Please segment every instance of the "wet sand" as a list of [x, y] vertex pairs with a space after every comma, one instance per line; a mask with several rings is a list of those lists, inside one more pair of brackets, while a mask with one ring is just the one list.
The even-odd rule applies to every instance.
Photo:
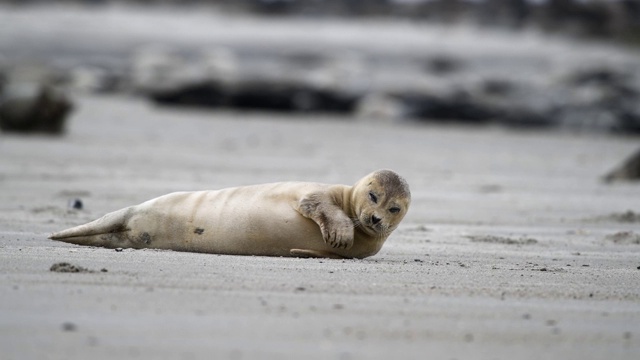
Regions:
[[[264, 358], [385, 359], [396, 357], [422, 359], [635, 359], [640, 351], [640, 247], [633, 239], [640, 231], [639, 222], [624, 222], [612, 214], [638, 210], [638, 184], [603, 185], [599, 178], [637, 148], [637, 139], [602, 135], [510, 131], [493, 128], [378, 123], [342, 118], [156, 108], [138, 99], [80, 96], [65, 138], [1, 134], [0, 145], [0, 346], [3, 359], [203, 358], [232, 359]], [[362, 260], [330, 260], [224, 256], [148, 250], [115, 250], [77, 246], [48, 240], [47, 233], [94, 219], [105, 213], [173, 191], [208, 189], [272, 181], [293, 180], [350, 183], [376, 168], [392, 168], [405, 176], [413, 189], [413, 204], [405, 220], [377, 256]], [[52, 272], [50, 266], [64, 261], [90, 272]], [[68, 210], [68, 200], [81, 198], [84, 210]]]

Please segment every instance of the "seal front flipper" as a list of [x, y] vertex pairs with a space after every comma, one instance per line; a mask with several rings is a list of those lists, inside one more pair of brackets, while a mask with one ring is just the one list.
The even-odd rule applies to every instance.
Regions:
[[324, 241], [333, 248], [340, 248], [349, 249], [353, 246], [354, 236], [354, 223], [339, 205], [325, 192], [315, 192], [305, 196], [300, 199], [296, 210], [301, 214], [317, 223], [320, 228]]
[[334, 253], [323, 251], [310, 250], [302, 249], [291, 249], [290, 252], [291, 256], [306, 258], [324, 258], [341, 259], [345, 259], [345, 257], [339, 255]]

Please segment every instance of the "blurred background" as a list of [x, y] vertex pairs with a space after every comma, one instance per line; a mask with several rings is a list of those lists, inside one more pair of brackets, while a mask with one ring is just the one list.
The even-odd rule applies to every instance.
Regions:
[[542, 128], [623, 134], [640, 134], [640, 0], [380, 0], [358, 1], [339, 0], [143, 1], [31, 1], [0, 1], [0, 121], [4, 132], [38, 132], [61, 134], [65, 132], [65, 119], [79, 105], [74, 99], [81, 94], [117, 94], [164, 106], [294, 113], [297, 117], [315, 113], [392, 122], [459, 122], [523, 128]]

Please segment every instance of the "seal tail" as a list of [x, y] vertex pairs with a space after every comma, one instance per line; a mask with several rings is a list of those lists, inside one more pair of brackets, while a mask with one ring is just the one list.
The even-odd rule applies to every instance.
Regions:
[[128, 231], [127, 224], [133, 209], [129, 207], [109, 213], [98, 219], [88, 223], [54, 233], [52, 233], [48, 239], [81, 245], [109, 247], [118, 247], [122, 246], [121, 241], [125, 238]]

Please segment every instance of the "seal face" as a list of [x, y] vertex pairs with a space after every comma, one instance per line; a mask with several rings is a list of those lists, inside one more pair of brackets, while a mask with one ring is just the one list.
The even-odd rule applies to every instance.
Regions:
[[376, 254], [391, 233], [407, 213], [411, 198], [408, 183], [401, 177], [391, 170], [378, 170], [360, 179], [354, 186], [296, 182], [276, 183], [207, 191], [173, 193], [153, 199], [138, 205], [115, 211], [87, 224], [52, 234], [51, 239], [83, 245], [111, 247], [153, 248], [222, 254], [350, 258], [363, 258]]
[[361, 180], [362, 184], [355, 186], [354, 193], [354, 207], [357, 217], [354, 221], [363, 231], [371, 236], [378, 237], [386, 237], [395, 229], [406, 214], [410, 205], [411, 197], [408, 185], [405, 180], [394, 172], [387, 170], [382, 170], [373, 173], [368, 177]]

